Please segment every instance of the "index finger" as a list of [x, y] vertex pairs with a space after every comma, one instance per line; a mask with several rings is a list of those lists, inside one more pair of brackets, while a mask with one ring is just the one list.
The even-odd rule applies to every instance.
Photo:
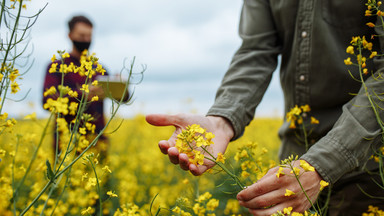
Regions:
[[177, 117], [173, 115], [157, 114], [150, 114], [146, 116], [146, 121], [150, 124], [156, 126], [172, 126], [172, 125], [176, 126], [177, 122]]
[[282, 178], [278, 178], [277, 179], [275, 175], [268, 175], [268, 174], [262, 178], [256, 183], [255, 183], [238, 193], [237, 198], [240, 201], [248, 201], [256, 197], [270, 192], [279, 189], [282, 183]]

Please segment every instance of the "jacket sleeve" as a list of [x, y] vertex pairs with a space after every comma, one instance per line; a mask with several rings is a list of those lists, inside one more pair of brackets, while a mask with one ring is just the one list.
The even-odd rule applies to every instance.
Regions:
[[273, 72], [276, 68], [277, 64], [277, 57], [280, 51], [277, 34], [271, 13], [269, 1], [263, 0], [245, 0], [243, 5], [239, 28], [239, 34], [242, 40], [242, 44], [235, 54], [218, 90], [216, 94], [215, 102], [206, 115], [213, 115], [225, 117], [231, 122], [236, 134], [233, 139], [235, 139], [241, 136], [245, 128], [253, 118], [257, 106], [260, 102], [270, 82]]
[[[384, 106], [383, 102], [384, 84], [383, 74], [384, 70], [384, 60], [382, 57], [374, 58], [374, 64], [377, 71], [363, 83], [358, 93], [353, 99], [343, 106], [343, 110], [342, 114], [329, 133], [310, 148], [301, 158], [305, 160], [315, 167], [324, 180], [334, 183], [344, 175], [354, 170], [363, 168], [375, 149], [382, 145], [382, 129], [379, 124], [377, 118], [384, 120]], [[383, 37], [379, 37], [381, 50], [384, 50], [384, 41]], [[375, 30], [380, 35], [384, 35], [384, 32], [381, 26]], [[367, 95], [371, 96], [370, 100]]]

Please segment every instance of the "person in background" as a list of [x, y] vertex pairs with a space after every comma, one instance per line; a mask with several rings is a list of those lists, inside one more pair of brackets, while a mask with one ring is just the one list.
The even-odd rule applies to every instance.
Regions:
[[[73, 16], [68, 23], [69, 32], [68, 36], [72, 43], [72, 50], [69, 57], [64, 59], [64, 63], [68, 65], [72, 63], [77, 66], [80, 66], [80, 59], [82, 52], [89, 49], [92, 41], [93, 24], [86, 16]], [[97, 101], [93, 101], [88, 104], [84, 113], [91, 114], [94, 120], [91, 123], [95, 125], [95, 134], [101, 131], [105, 126], [103, 102], [105, 95], [102, 87], [98, 86], [89, 85], [89, 93], [88, 97], [89, 101], [93, 96], [98, 96], [99, 100]], [[63, 85], [69, 87], [73, 90], [78, 92], [79, 98], [81, 97], [82, 92], [80, 89], [86, 80], [86, 76], [82, 76], [77, 73], [67, 73], [65, 76]], [[48, 65], [46, 70], [43, 91], [44, 92], [52, 86], [58, 87], [57, 86], [61, 85], [62, 73], [49, 73], [52, 63]], [[108, 142], [105, 136], [101, 136], [97, 145], [96, 145], [102, 159], [106, 157]], [[77, 115], [65, 115], [64, 117], [68, 125]], [[43, 104], [45, 104], [48, 98], [57, 98], [58, 94], [54, 95], [46, 96], [43, 97]], [[54, 151], [56, 151], [56, 132], [54, 132], [54, 141], [53, 143]], [[89, 83], [93, 82], [99, 74], [97, 76], [93, 76]], [[68, 97], [70, 101], [76, 101], [76, 99]], [[60, 63], [62, 62], [56, 61], [55, 63]], [[103, 74], [108, 76], [108, 73]]]
[[[368, 40], [373, 35], [384, 35], [380, 17], [367, 15], [365, 1], [331, 0], [300, 0], [296, 1], [244, 0], [239, 28], [242, 45], [233, 57], [231, 64], [217, 92], [215, 102], [206, 116], [183, 114], [174, 115], [152, 114], [147, 116], [147, 121], [154, 126], [175, 126], [176, 130], [170, 138], [159, 142], [161, 152], [168, 155], [170, 161], [195, 175], [201, 175], [215, 164], [208, 161], [200, 167], [190, 163], [186, 154], [180, 154], [175, 145], [177, 134], [188, 125], [198, 124], [215, 134], [212, 152], [215, 156], [226, 151], [229, 142], [240, 137], [254, 116], [255, 110], [262, 98], [270, 82], [273, 72], [278, 64], [278, 56], [281, 55], [280, 77], [285, 101], [285, 113], [297, 105], [299, 107], [308, 105], [311, 109], [309, 114], [320, 121], [309, 136], [309, 149], [304, 145], [296, 142], [295, 129], [290, 128], [290, 123], [286, 118], [279, 132], [282, 143], [280, 150], [280, 159], [284, 159], [293, 154], [312, 165], [317, 171], [305, 173], [299, 178], [309, 198], [313, 201], [318, 198], [321, 179], [329, 182], [332, 186], [328, 215], [361, 215], [372, 205], [384, 210], [383, 189], [375, 182], [382, 182], [379, 176], [368, 173], [378, 171], [378, 163], [368, 159], [380, 143], [382, 132], [361, 84], [349, 76], [348, 69], [355, 77], [359, 77], [358, 67], [348, 67], [343, 63], [350, 55], [345, 52], [353, 36], [365, 36]], [[276, 178], [278, 167], [274, 167], [257, 182], [242, 190], [237, 196], [239, 204], [247, 208], [254, 215], [263, 216], [270, 215], [291, 206], [295, 212], [302, 212], [311, 207], [295, 178], [286, 175]], [[373, 95], [384, 92], [384, 79], [374, 80], [374, 76], [379, 76], [384, 64], [382, 56], [366, 62], [368, 69], [376, 74], [366, 77], [366, 83]], [[374, 37], [372, 50], [383, 51], [384, 37]], [[292, 190], [297, 194], [289, 197], [284, 196], [286, 188]], [[377, 28], [366, 27], [368, 22], [377, 22]], [[377, 113], [384, 120], [384, 112], [381, 108]], [[301, 170], [298, 159], [292, 164]], [[382, 107], [383, 101], [374, 101]], [[284, 173], [289, 173], [290, 169], [284, 169]]]

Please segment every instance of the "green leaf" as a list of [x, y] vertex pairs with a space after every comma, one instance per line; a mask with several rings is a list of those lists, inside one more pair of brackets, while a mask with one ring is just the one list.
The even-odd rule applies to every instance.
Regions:
[[54, 174], [51, 167], [49, 160], [47, 158], [46, 162], [47, 168], [47, 176], [50, 181], [53, 181], [54, 179]]

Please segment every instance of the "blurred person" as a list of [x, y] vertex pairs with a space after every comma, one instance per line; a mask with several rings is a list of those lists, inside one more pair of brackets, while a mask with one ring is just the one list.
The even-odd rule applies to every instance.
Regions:
[[[65, 58], [64, 63], [68, 65], [72, 63], [77, 66], [80, 66], [80, 58], [83, 51], [88, 50], [91, 44], [92, 40], [93, 24], [86, 16], [74, 16], [69, 20], [68, 25], [69, 31], [68, 36], [72, 43], [72, 50], [69, 58]], [[94, 136], [100, 132], [105, 127], [103, 100], [105, 96], [102, 87], [98, 86], [89, 85], [89, 90], [88, 101], [94, 96], [99, 96], [99, 101], [94, 101], [88, 104], [84, 113], [91, 114], [94, 119], [91, 123], [95, 124], [95, 135], [88, 135], [88, 140], [92, 141]], [[73, 91], [77, 91], [79, 96], [80, 99], [83, 91], [79, 90], [86, 80], [86, 76], [82, 76], [77, 73], [67, 73], [65, 76], [63, 85], [70, 87]], [[57, 86], [61, 85], [62, 73], [48, 73], [52, 63], [47, 66], [44, 83], [43, 92], [53, 86], [57, 87]], [[101, 154], [99, 159], [103, 160], [106, 157], [108, 145], [108, 140], [103, 134], [99, 140], [96, 146], [97, 152]], [[69, 126], [71, 121], [75, 119], [76, 115], [65, 115], [64, 117]], [[43, 104], [45, 104], [48, 98], [57, 98], [58, 94], [56, 95], [43, 97]], [[54, 132], [53, 148], [56, 152], [56, 132]], [[89, 83], [93, 82], [101, 74], [98, 74], [90, 79]], [[76, 99], [69, 97], [69, 101], [79, 102]], [[61, 61], [57, 60], [55, 63], [61, 64]], [[108, 73], [103, 74], [108, 76]]]
[[[297, 155], [315, 168], [316, 172], [305, 172], [300, 178], [302, 184], [311, 201], [315, 201], [318, 197], [321, 179], [328, 182], [333, 186], [327, 215], [360, 215], [368, 209], [368, 204], [384, 209], [384, 200], [374, 198], [383, 196], [383, 190], [375, 182], [381, 182], [378, 176], [368, 175], [369, 171], [378, 171], [378, 164], [369, 159], [373, 152], [372, 150], [380, 144], [381, 131], [369, 102], [360, 84], [350, 77], [348, 70], [358, 78], [359, 72], [357, 67], [346, 67], [343, 60], [350, 56], [345, 51], [353, 36], [384, 35], [382, 28], [368, 28], [365, 23], [376, 22], [376, 16], [364, 17], [366, 7], [364, 1], [331, 0], [313, 1], [304, 0], [290, 1], [244, 0], [239, 27], [239, 33], [243, 43], [235, 54], [218, 90], [215, 101], [206, 116], [183, 114], [171, 115], [155, 114], [147, 115], [146, 119], [151, 124], [157, 126], [175, 126], [176, 130], [168, 140], [159, 141], [159, 147], [162, 153], [167, 154], [170, 161], [195, 175], [201, 175], [215, 164], [207, 160], [201, 167], [190, 163], [187, 154], [180, 154], [175, 146], [176, 135], [188, 125], [198, 124], [215, 134], [212, 150], [213, 155], [225, 152], [229, 143], [242, 135], [245, 128], [254, 117], [255, 111], [269, 85], [272, 75], [278, 64], [278, 56], [281, 55], [280, 77], [285, 101], [285, 114], [296, 105], [300, 106], [309, 105], [311, 109], [310, 115], [317, 118], [320, 124], [313, 128], [309, 137], [310, 147], [307, 152], [305, 146], [296, 142], [295, 130], [289, 128], [290, 123], [286, 119], [278, 132], [282, 142], [279, 155], [282, 160], [292, 154]], [[254, 215], [270, 215], [287, 207], [293, 207], [293, 211], [303, 212], [311, 206], [298, 186], [296, 179], [288, 176], [276, 177], [278, 166], [269, 170], [267, 174], [257, 182], [243, 190], [237, 195], [240, 205], [246, 207]], [[373, 81], [373, 75], [366, 80], [369, 90], [379, 93], [384, 92], [384, 80]], [[378, 57], [373, 61], [367, 62], [367, 67], [376, 72], [384, 67], [383, 58]], [[373, 42], [373, 50], [379, 50], [384, 44], [384, 37], [376, 37]], [[293, 189], [296, 195], [288, 197], [284, 196], [286, 189]], [[380, 118], [384, 119], [384, 110], [379, 110]], [[294, 166], [299, 167], [299, 161], [294, 161]], [[368, 197], [364, 193], [374, 196]]]

